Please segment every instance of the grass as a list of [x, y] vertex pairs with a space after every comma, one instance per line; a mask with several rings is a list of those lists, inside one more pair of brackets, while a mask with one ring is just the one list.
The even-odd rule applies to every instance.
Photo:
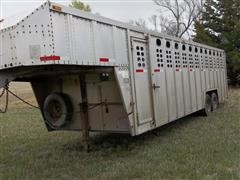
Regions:
[[194, 115], [187, 117], [153, 131], [137, 137], [131, 137], [127, 135], [113, 134], [95, 134], [93, 138], [93, 150], [89, 153], [85, 153], [80, 143], [81, 136], [79, 132], [56, 132], [48, 133], [37, 110], [27, 108], [17, 109], [13, 109], [7, 114], [0, 114], [0, 179], [99, 179], [227, 179], [240, 179], [240, 89], [231, 89], [230, 96], [228, 102], [221, 106], [219, 110], [213, 113], [208, 117], [201, 117]]

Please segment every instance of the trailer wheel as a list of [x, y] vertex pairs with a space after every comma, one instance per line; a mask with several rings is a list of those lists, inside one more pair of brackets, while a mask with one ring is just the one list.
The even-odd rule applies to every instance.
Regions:
[[44, 102], [43, 111], [44, 116], [47, 123], [49, 125], [52, 127], [57, 129], [63, 126], [68, 122], [71, 121], [73, 113], [73, 107], [70, 99], [66, 94], [60, 93], [53, 93], [49, 95], [48, 95]]
[[212, 107], [212, 111], [216, 111], [217, 110], [219, 106], [219, 102], [217, 94], [214, 92], [211, 94], [211, 101]]
[[205, 116], [209, 116], [207, 115], [212, 111], [211, 98], [209, 94], [206, 94], [205, 101], [205, 108], [203, 109], [201, 114]]

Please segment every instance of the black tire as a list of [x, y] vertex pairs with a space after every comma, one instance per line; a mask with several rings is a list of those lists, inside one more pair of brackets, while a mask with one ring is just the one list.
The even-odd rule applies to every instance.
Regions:
[[73, 113], [73, 107], [70, 99], [66, 94], [60, 93], [52, 93], [46, 97], [45, 102], [44, 100], [43, 112], [46, 123], [53, 128], [58, 129], [62, 127], [68, 123], [70, 121], [71, 121]]
[[211, 98], [209, 94], [206, 94], [205, 101], [205, 107], [202, 111], [202, 113], [204, 116], [208, 116], [209, 114], [209, 112], [210, 114], [212, 110], [211, 99]]
[[211, 99], [212, 111], [216, 111], [217, 110], [219, 106], [219, 101], [218, 96], [214, 91], [211, 95]]

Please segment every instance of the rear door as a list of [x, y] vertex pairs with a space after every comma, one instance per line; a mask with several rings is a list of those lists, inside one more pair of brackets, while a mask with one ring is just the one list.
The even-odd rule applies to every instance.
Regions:
[[166, 65], [165, 55], [164, 51], [165, 51], [164, 43], [163, 39], [152, 37], [150, 39], [149, 37], [150, 49], [151, 68], [152, 84], [153, 101], [154, 107], [154, 115], [156, 126], [158, 127], [168, 122], [168, 95], [167, 91], [166, 74]]

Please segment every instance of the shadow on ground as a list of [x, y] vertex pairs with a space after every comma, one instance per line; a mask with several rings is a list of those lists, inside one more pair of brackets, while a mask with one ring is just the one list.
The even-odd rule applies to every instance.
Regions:
[[[157, 128], [153, 130], [137, 136], [131, 136], [130, 134], [112, 133], [91, 133], [89, 153], [94, 152], [102, 151], [112, 152], [115, 150], [121, 150], [130, 151], [136, 148], [143, 147], [144, 147], [146, 142], [154, 141], [154, 138], [163, 138], [171, 136], [172, 132], [180, 130], [182, 127], [186, 127], [189, 124], [194, 123], [194, 121], [204, 121], [206, 118], [202, 116], [200, 112], [197, 112], [177, 120]], [[83, 145], [80, 139], [79, 141], [73, 141], [66, 144], [65, 143], [63, 148], [67, 150], [68, 151], [75, 151], [84, 152], [86, 151], [83, 146]]]

